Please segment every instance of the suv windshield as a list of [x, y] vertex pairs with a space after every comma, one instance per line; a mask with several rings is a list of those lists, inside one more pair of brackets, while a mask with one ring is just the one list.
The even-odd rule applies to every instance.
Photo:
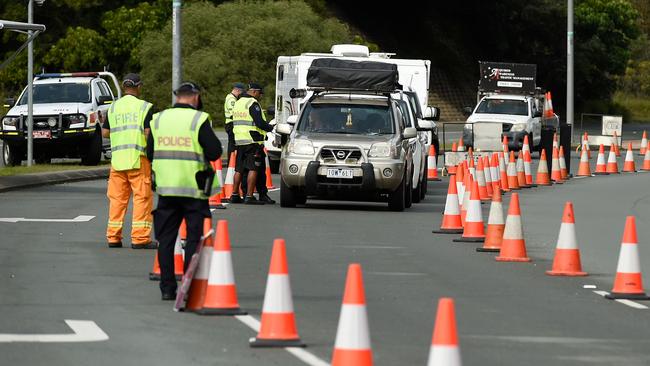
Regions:
[[[52, 84], [38, 84], [33, 86], [33, 102], [36, 104], [51, 103], [86, 103], [90, 102], [90, 83], [54, 83]], [[27, 104], [27, 93], [23, 93], [18, 105], [22, 105]]]
[[298, 127], [298, 131], [314, 133], [368, 134], [394, 134], [394, 129], [393, 119], [388, 106], [374, 105], [344, 104], [315, 104], [309, 103], [303, 112]]
[[516, 115], [520, 115], [524, 116], [528, 115], [528, 106], [527, 102], [518, 100], [502, 99], [484, 99], [479, 105], [475, 112], [476, 113], [501, 114]]

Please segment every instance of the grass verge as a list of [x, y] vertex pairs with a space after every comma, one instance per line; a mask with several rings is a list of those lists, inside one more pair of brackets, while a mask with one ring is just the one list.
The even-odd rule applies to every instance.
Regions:
[[619, 104], [630, 112], [630, 121], [624, 121], [627, 122], [641, 122], [645, 123], [650, 122], [650, 99], [646, 98], [629, 95], [618, 92], [614, 96], [614, 103]]
[[34, 173], [50, 172], [70, 170], [85, 170], [104, 166], [108, 166], [109, 161], [102, 161], [99, 165], [95, 167], [80, 165], [77, 163], [67, 163], [45, 164], [40, 164], [34, 165], [30, 167], [26, 166], [6, 167], [0, 168], [0, 176], [10, 176]]

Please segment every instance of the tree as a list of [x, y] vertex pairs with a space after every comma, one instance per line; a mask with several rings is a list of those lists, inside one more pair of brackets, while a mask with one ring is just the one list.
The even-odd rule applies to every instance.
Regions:
[[[217, 123], [223, 123], [223, 98], [230, 91], [232, 83], [255, 81], [264, 85], [266, 93], [261, 102], [265, 106], [273, 104], [276, 61], [279, 55], [295, 55], [305, 52], [327, 52], [333, 44], [352, 41], [352, 37], [347, 27], [337, 20], [322, 18], [303, 2], [231, 2], [216, 6], [202, 2], [190, 4], [183, 9], [183, 55], [184, 79], [198, 82], [203, 90], [202, 97], [206, 109]], [[161, 30], [147, 33], [139, 47], [143, 81], [145, 81], [144, 96], [159, 108], [169, 105], [171, 85], [171, 20]]]
[[56, 44], [50, 48], [44, 59], [45, 64], [60, 70], [73, 71], [83, 70], [83, 71], [95, 69], [100, 65], [106, 65], [106, 53], [104, 47], [104, 39], [97, 31], [80, 27], [69, 28], [65, 37], [56, 42]]

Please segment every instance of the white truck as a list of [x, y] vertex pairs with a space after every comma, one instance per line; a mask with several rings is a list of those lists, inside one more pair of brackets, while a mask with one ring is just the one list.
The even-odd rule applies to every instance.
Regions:
[[[48, 163], [53, 158], [81, 158], [82, 164], [89, 165], [98, 165], [106, 145], [101, 135], [101, 126], [111, 102], [122, 96], [116, 76], [109, 72], [78, 72], [76, 73], [53, 73], [36, 75], [33, 84], [33, 132], [34, 158], [39, 163]], [[17, 101], [8, 99], [6, 105], [11, 108], [1, 121], [0, 137], [3, 141], [3, 161], [6, 166], [20, 165], [26, 158], [27, 146], [27, 94], [24, 89]], [[112, 90], [107, 80], [113, 84]]]
[[[286, 123], [289, 116], [299, 114], [303, 104], [309, 99], [310, 94], [300, 97], [294, 98], [290, 95], [292, 90], [306, 89], [307, 85], [307, 72], [313, 60], [319, 58], [334, 58], [353, 61], [370, 61], [383, 62], [397, 65], [399, 74], [399, 83], [403, 86], [405, 91], [415, 93], [419, 104], [417, 107], [418, 119], [424, 120], [424, 113], [430, 119], [436, 120], [439, 116], [439, 109], [427, 109], [429, 88], [430, 64], [429, 60], [391, 58], [395, 53], [377, 53], [369, 52], [368, 46], [348, 44], [332, 45], [330, 53], [306, 53], [296, 56], [278, 56], [276, 69], [275, 112], [275, 124]], [[273, 132], [269, 133], [265, 144], [269, 158], [272, 172], [276, 173], [279, 166], [281, 147], [281, 136]], [[433, 143], [438, 151], [437, 127], [434, 122], [428, 141], [429, 145]], [[432, 117], [431, 113], [438, 114]]]

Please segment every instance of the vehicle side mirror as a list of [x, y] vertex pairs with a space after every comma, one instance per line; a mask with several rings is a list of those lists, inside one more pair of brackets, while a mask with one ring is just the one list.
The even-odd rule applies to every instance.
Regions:
[[293, 127], [293, 126], [287, 123], [281, 123], [276, 125], [276, 132], [283, 135], [287, 135], [291, 134]]
[[418, 121], [418, 131], [426, 131], [433, 130], [435, 127], [435, 125], [433, 121], [427, 120], [420, 120], [422, 121]]
[[467, 117], [468, 117], [472, 114], [473, 110], [472, 107], [464, 107], [462, 110], [463, 115]]
[[99, 105], [110, 104], [113, 102], [113, 98], [110, 96], [104, 95], [102, 95], [97, 98], [97, 104]]
[[402, 136], [404, 139], [408, 139], [413, 138], [417, 136], [417, 129], [413, 127], [407, 127], [406, 129], [405, 127], [403, 134], [402, 132]]
[[275, 107], [273, 106], [268, 106], [266, 110], [266, 114], [270, 116], [275, 116]]
[[4, 108], [12, 108], [15, 104], [16, 102], [14, 98], [7, 98], [5, 99]]
[[298, 120], [298, 115], [290, 115], [287, 119], [287, 124], [294, 125]]
[[432, 107], [428, 106], [430, 107], [426, 107], [423, 113], [424, 114], [423, 119], [433, 121], [438, 121], [440, 118], [440, 109], [437, 107]]

